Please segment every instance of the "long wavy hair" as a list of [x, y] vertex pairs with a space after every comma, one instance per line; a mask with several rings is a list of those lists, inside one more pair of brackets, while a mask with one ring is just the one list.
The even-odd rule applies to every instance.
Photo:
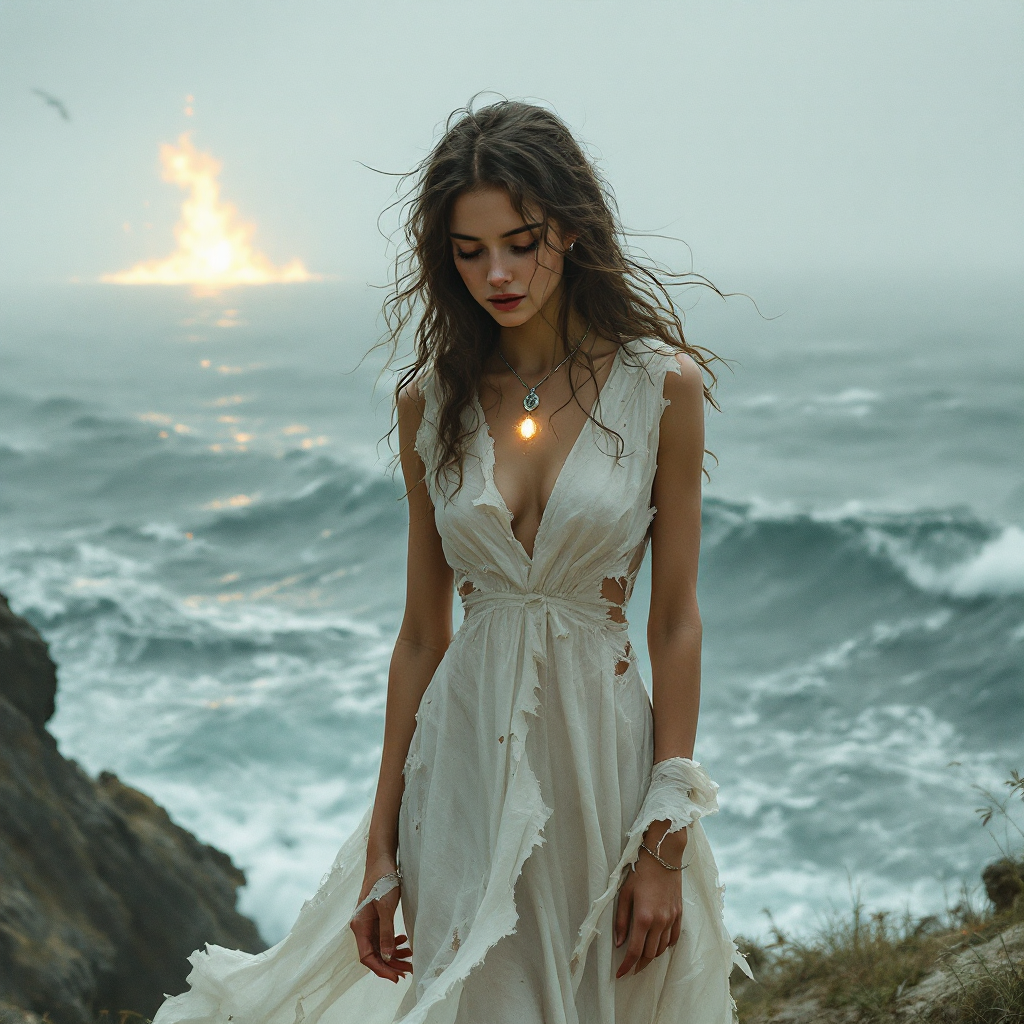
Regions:
[[[667, 289], [673, 285], [698, 284], [723, 294], [701, 274], [669, 272], [630, 251], [612, 190], [562, 120], [549, 109], [523, 102], [504, 100], [474, 110], [472, 104], [451, 114], [442, 137], [426, 158], [403, 179], [413, 183], [402, 200], [404, 244], [396, 255], [394, 285], [384, 304], [386, 331], [382, 344], [391, 348], [390, 367], [410, 323], [415, 322], [412, 361], [399, 369], [394, 397], [429, 369], [434, 373], [439, 403], [436, 426], [439, 438], [438, 480], [454, 469], [461, 487], [463, 459], [477, 425], [467, 429], [464, 413], [477, 397], [484, 367], [498, 343], [499, 325], [470, 295], [455, 265], [449, 234], [453, 206], [459, 195], [482, 188], [502, 188], [518, 214], [540, 220], [542, 237], [553, 245], [549, 229], [554, 223], [560, 235], [575, 234], [575, 245], [563, 251], [562, 299], [556, 327], [568, 354], [570, 321], [574, 313], [598, 335], [621, 345], [634, 340], [658, 341], [692, 357], [703, 370], [705, 399], [717, 409], [712, 390], [717, 380], [711, 364], [721, 360], [709, 350], [687, 343], [681, 318]], [[589, 354], [577, 347], [570, 360], [595, 373]], [[621, 442], [619, 434], [595, 420], [602, 428]]]

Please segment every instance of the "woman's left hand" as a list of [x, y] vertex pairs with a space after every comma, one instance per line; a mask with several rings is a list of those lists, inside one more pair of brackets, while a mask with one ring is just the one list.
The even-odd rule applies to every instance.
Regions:
[[[636, 974], [678, 941], [682, 920], [682, 872], [667, 869], [641, 849], [635, 870], [631, 870], [619, 891], [614, 928], [614, 944], [619, 947], [628, 940], [628, 948], [615, 977], [622, 978], [633, 968]], [[660, 854], [668, 863], [681, 864], [688, 834], [684, 829], [663, 838]], [[644, 843], [651, 849], [656, 849], [658, 841], [664, 834], [669, 822], [654, 822], [645, 835]]]

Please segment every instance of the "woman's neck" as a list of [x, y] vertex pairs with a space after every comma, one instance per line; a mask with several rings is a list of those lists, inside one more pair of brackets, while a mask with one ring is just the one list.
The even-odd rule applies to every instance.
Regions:
[[583, 336], [587, 326], [575, 313], [569, 316], [569, 338], [563, 339], [558, 331], [560, 295], [553, 295], [540, 311], [521, 326], [501, 329], [499, 340], [500, 349], [505, 358], [522, 375], [532, 377], [543, 376], [565, 357], [567, 349], [571, 350]]

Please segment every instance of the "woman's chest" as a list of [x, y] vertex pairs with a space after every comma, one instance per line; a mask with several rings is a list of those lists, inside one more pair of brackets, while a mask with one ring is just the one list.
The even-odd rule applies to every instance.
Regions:
[[451, 547], [490, 545], [518, 547], [530, 559], [538, 562], [557, 552], [584, 559], [604, 549], [617, 550], [637, 542], [649, 520], [651, 482], [646, 449], [624, 450], [623, 441], [603, 427], [588, 421], [543, 496], [519, 495], [515, 489], [519, 482], [502, 477], [496, 455], [498, 447], [484, 427], [475, 438], [464, 464], [462, 486], [436, 507], [438, 529]]

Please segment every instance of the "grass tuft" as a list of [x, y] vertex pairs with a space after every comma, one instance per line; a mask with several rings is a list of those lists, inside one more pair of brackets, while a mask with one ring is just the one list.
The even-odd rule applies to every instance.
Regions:
[[885, 913], [867, 913], [857, 898], [846, 915], [836, 915], [808, 939], [790, 938], [773, 925], [773, 941], [763, 946], [739, 939], [738, 944], [747, 955], [758, 981], [739, 985], [737, 999], [741, 1019], [773, 1014], [786, 1001], [800, 994], [812, 995], [823, 1008], [852, 1008], [866, 1020], [883, 1020], [889, 1015], [901, 997], [934, 970], [944, 955], [988, 940], [1018, 920], [1024, 920], [1024, 903], [1011, 914], [978, 914], [966, 901], [948, 913], [946, 922], [932, 916], [917, 920], [907, 913], [898, 917]]
[[[821, 1010], [821, 1019], [834, 1019], [829, 1011], [869, 1024], [905, 1021], [917, 1024], [1024, 1024], [1024, 964], [1002, 945], [1006, 963], [995, 964], [975, 953], [973, 962], [964, 952], [996, 938], [1024, 919], [1024, 863], [999, 844], [1004, 859], [986, 869], [984, 880], [991, 907], [984, 911], [976, 910], [966, 888], [959, 903], [942, 915], [915, 919], [911, 914], [869, 913], [856, 895], [848, 912], [834, 914], [818, 931], [805, 939], [784, 934], [768, 913], [771, 939], [762, 943], [736, 938], [757, 979], [754, 983], [735, 973], [733, 988], [741, 1021], [767, 1020], [786, 1006], [792, 1014], [801, 1000], [812, 1002]], [[934, 1004], [910, 1017], [905, 1013], [915, 985], [943, 965], [956, 981], [952, 994], [939, 995]], [[1006, 784], [1010, 795], [1001, 801], [984, 790], [987, 806], [978, 810], [986, 829], [995, 816], [1021, 833], [1009, 812], [1009, 801], [1024, 797], [1024, 779], [1015, 771]], [[818, 1012], [808, 1005], [809, 1019], [818, 1019]]]
[[956, 996], [931, 1016], [929, 1024], [1018, 1024], [1024, 1020], [1024, 971], [1011, 960], [1005, 967], [994, 970], [985, 967], [980, 978], [967, 982], [958, 978], [961, 986]]

